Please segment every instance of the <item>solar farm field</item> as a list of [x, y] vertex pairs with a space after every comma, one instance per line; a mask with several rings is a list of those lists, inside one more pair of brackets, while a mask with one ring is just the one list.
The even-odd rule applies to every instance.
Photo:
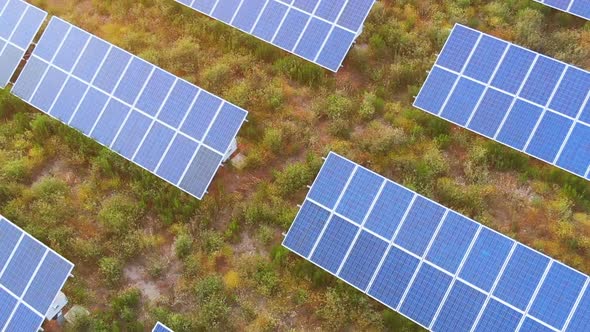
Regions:
[[[586, 152], [588, 95], [583, 94], [590, 63], [590, 22], [574, 12], [580, 5], [558, 8], [557, 1], [444, 1], [122, 0], [29, 0], [47, 14], [12, 4], [23, 21], [0, 18], [0, 32], [13, 25], [10, 35], [0, 34], [0, 87], [0, 130], [0, 214], [17, 226], [15, 233], [54, 257], [64, 271], [76, 265], [62, 290], [70, 302], [65, 309], [89, 313], [73, 323], [44, 322], [44, 331], [151, 331], [159, 321], [172, 331], [391, 331], [506, 330], [557, 331], [582, 327], [589, 313], [570, 309], [588, 307], [590, 261], [590, 173]], [[29, 303], [23, 280], [4, 278], [0, 270], [0, 295], [12, 301], [11, 316], [38, 322], [47, 301]], [[495, 113], [477, 114], [482, 104], [530, 111], [537, 117], [512, 120]], [[336, 155], [350, 172], [332, 170], [319, 190], [314, 182]], [[25, 271], [43, 267], [38, 253], [24, 263]], [[220, 161], [236, 136], [237, 149], [228, 162]], [[395, 273], [400, 287], [393, 287], [384, 273]], [[504, 64], [510, 67], [509, 74], [494, 83]], [[307, 219], [328, 221], [297, 229]], [[0, 0], [2, 8], [17, 0]], [[347, 195], [333, 187], [351, 188]], [[527, 88], [526, 77], [536, 75]]]

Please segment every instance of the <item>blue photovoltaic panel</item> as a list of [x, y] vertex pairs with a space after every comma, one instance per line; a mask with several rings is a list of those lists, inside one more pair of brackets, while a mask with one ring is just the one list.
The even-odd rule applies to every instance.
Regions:
[[375, 197], [376, 197], [383, 182], [382, 178], [370, 172], [363, 169], [358, 169], [351, 181], [338, 207], [337, 212], [340, 213], [354, 221], [360, 225], [363, 221]]
[[328, 211], [307, 200], [303, 205], [298, 214], [291, 230], [290, 231], [291, 236], [286, 238], [284, 244], [291, 249], [304, 257], [308, 256], [327, 221], [330, 215]]
[[355, 167], [354, 167], [353, 163], [333, 155], [329, 155], [316, 180], [314, 185], [311, 189], [309, 195], [310, 198], [328, 208], [333, 208], [339, 198], [339, 197]]
[[44, 112], [71, 126], [154, 174], [199, 199], [203, 198], [227, 151], [245, 120], [247, 112], [177, 77], [58, 18], [53, 17], [13, 88], [12, 93]]
[[419, 260], [395, 247], [391, 247], [380, 268], [368, 293], [370, 295], [391, 308], [397, 308], [419, 264]]
[[152, 332], [173, 332], [173, 330], [169, 328], [160, 322], [157, 322], [153, 329], [152, 328]]
[[366, 289], [380, 261], [388, 245], [388, 243], [366, 232], [361, 232], [352, 249], [340, 273], [340, 277], [362, 290]]
[[430, 326], [438, 308], [442, 305], [444, 296], [452, 280], [452, 277], [433, 267], [427, 264], [423, 264], [414, 279], [400, 308], [400, 312], [424, 326]]
[[338, 216], [333, 216], [321, 237], [321, 241], [317, 245], [311, 255], [311, 261], [321, 266], [332, 273], [336, 273], [350, 246], [358, 230], [358, 228]]
[[[590, 323], [590, 290], [587, 276], [568, 267], [472, 220], [437, 204], [430, 200], [334, 153], [329, 153], [282, 245], [319, 266], [392, 309], [400, 312], [425, 328], [435, 331], [473, 331], [505, 332], [516, 331], [519, 326], [528, 331], [543, 330], [586, 331]], [[357, 217], [369, 213], [365, 218]]]
[[72, 264], [4, 218], [0, 216], [0, 331], [37, 331], [40, 327], [51, 304], [64, 285], [73, 268]]
[[465, 262], [459, 274], [461, 278], [486, 291], [490, 290], [494, 282], [498, 276], [503, 265], [513, 245], [513, 241], [487, 228], [483, 228], [469, 253]]
[[559, 10], [564, 11], [585, 19], [590, 21], [590, 1], [586, 0], [534, 0]]
[[549, 262], [548, 258], [536, 252], [521, 245], [517, 245], [504, 271], [494, 292], [495, 296], [522, 310], [526, 308], [532, 297], [537, 285], [541, 279]]
[[586, 331], [588, 326], [590, 326], [590, 287], [587, 287], [589, 285], [586, 285], [587, 288], [580, 300], [568, 325], [566, 329], [567, 332], [582, 332]]
[[[461, 25], [457, 24], [452, 31], [443, 49], [415, 101], [413, 106], [433, 114], [584, 178], [590, 179], [590, 150], [587, 136], [590, 129], [590, 73], [586, 71], [523, 48]], [[585, 3], [590, 10], [590, 0], [577, 0], [574, 2]], [[545, 0], [555, 4], [561, 1]]]
[[585, 276], [578, 272], [573, 270], [566, 266], [559, 263], [553, 263], [542, 285], [530, 310], [530, 313], [560, 330], [564, 325], [568, 316], [572, 309], [583, 287], [586, 280]]
[[441, 228], [438, 233], [426, 258], [431, 262], [451, 273], [455, 273], [467, 251], [470, 244], [473, 240], [478, 229], [479, 225], [463, 216], [451, 211], [450, 211], [444, 220]]
[[4, 0], [0, 2], [0, 88], [4, 88], [10, 81], [19, 64], [40, 28], [47, 15], [46, 12], [21, 0]]
[[[375, 203], [375, 205], [366, 222], [364, 227], [374, 232], [388, 240], [390, 240], [392, 237], [403, 217], [414, 195], [412, 192], [392, 182], [387, 181], [379, 197]], [[396, 204], [391, 204], [391, 202], [396, 202]]]
[[444, 304], [432, 329], [434, 331], [447, 331], [466, 332], [470, 331], [486, 299], [486, 295], [461, 281], [457, 281], [453, 286]]
[[494, 299], [491, 299], [486, 306], [478, 323], [475, 330], [477, 332], [512, 332], [516, 330], [522, 317], [522, 314], [515, 310], [505, 305]]
[[395, 241], [395, 243], [409, 250], [418, 256], [422, 256], [442, 219], [445, 212], [444, 208], [422, 197], [417, 197], [409, 211], [405, 220], [400, 229]]
[[361, 33], [363, 25], [375, 1], [371, 0], [321, 0], [315, 1], [257, 0], [175, 0], [180, 3], [276, 46], [334, 72], [338, 71], [357, 36]]

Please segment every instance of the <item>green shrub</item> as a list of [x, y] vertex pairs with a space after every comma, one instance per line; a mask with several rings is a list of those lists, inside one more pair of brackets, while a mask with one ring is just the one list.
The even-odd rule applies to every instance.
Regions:
[[113, 287], [117, 286], [120, 282], [123, 275], [123, 269], [122, 262], [118, 258], [114, 257], [105, 257], [99, 260], [99, 271], [104, 280], [108, 286]]

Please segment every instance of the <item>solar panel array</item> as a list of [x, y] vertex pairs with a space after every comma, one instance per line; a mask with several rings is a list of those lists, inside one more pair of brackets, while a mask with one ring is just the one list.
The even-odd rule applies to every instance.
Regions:
[[567, 12], [585, 19], [590, 20], [590, 0], [535, 0], [535, 1], [560, 10]]
[[590, 73], [461, 25], [456, 25], [415, 101], [414, 106], [461, 126], [585, 178], [590, 180]]
[[25, 53], [46, 17], [47, 13], [21, 0], [0, 0], [0, 88], [4, 88], [9, 82]]
[[590, 290], [588, 277], [550, 258], [432, 201], [336, 154], [330, 153], [323, 166], [284, 241], [284, 246], [392, 309], [397, 311], [424, 327], [434, 331], [586, 331], [590, 323]]
[[152, 330], [152, 332], [173, 332], [173, 330], [169, 328], [160, 322], [157, 322], [157, 323]]
[[161, 178], [200, 199], [204, 196], [228, 149], [246, 118], [247, 112], [133, 55], [58, 18], [53, 17], [12, 90], [14, 94], [33, 106], [64, 123], [73, 127], [124, 157]]
[[4, 218], [0, 215], [0, 331], [15, 331], [22, 332], [39, 330], [53, 301], [65, 283], [73, 268], [73, 264]]
[[356, 38], [361, 33], [363, 25], [375, 1], [371, 0], [175, 0], [178, 2], [287, 51], [332, 71], [337, 72]]

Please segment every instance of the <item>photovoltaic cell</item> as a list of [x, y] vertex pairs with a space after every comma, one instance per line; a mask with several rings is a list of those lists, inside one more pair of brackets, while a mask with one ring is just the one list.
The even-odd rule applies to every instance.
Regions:
[[526, 308], [532, 297], [537, 285], [541, 279], [549, 262], [548, 258], [536, 252], [521, 245], [518, 245], [511, 257], [494, 292], [495, 296], [522, 310]]
[[505, 305], [494, 299], [491, 299], [485, 308], [475, 330], [477, 332], [512, 332], [516, 330], [522, 317], [522, 314], [515, 310]]
[[272, 44], [284, 50], [294, 54], [334, 72], [338, 71], [357, 36], [362, 32], [362, 27], [375, 1], [371, 0], [322, 0], [318, 1], [300, 0], [291, 1], [283, 0], [176, 0], [177, 2]]
[[486, 298], [485, 294], [458, 280], [453, 286], [444, 304], [432, 329], [434, 331], [463, 331], [467, 332], [470, 331]]
[[19, 64], [40, 28], [47, 15], [46, 12], [21, 0], [10, 0], [6, 1], [0, 1], [0, 88], [4, 88], [9, 83]]
[[590, 72], [580, 69], [461, 25], [457, 24], [452, 31], [443, 49], [415, 101], [414, 106], [442, 118], [582, 177], [590, 180], [590, 150], [585, 136], [590, 127]]
[[392, 309], [399, 312], [427, 329], [435, 331], [488, 331], [492, 332], [529, 331], [586, 331], [590, 323], [590, 292], [588, 277], [550, 258], [426, 198], [334, 153], [330, 153], [326, 159], [283, 243], [285, 247], [319, 266]]
[[534, 0], [559, 10], [575, 15], [586, 20], [590, 20], [590, 2], [586, 0]]
[[55, 118], [71, 126], [154, 174], [199, 199], [204, 196], [228, 149], [246, 118], [246, 111], [218, 98], [179, 78], [58, 18], [53, 17], [12, 90], [13, 94]]
[[40, 328], [50, 306], [68, 278], [73, 268], [73, 264], [66, 260], [0, 215], [0, 331], [36, 331]]

